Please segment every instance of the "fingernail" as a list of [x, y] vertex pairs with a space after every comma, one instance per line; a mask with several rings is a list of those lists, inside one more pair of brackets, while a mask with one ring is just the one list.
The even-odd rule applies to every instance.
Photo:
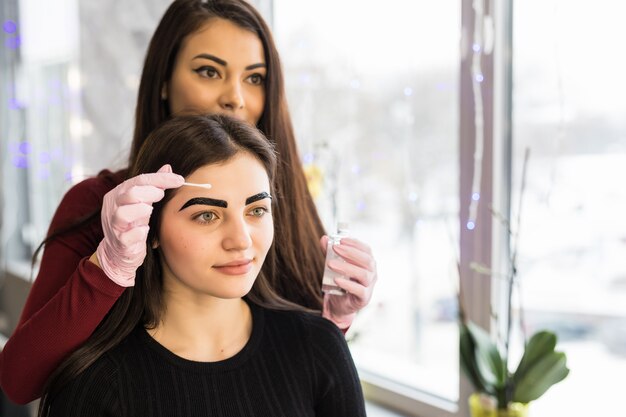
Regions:
[[341, 244], [337, 245], [334, 245], [333, 248], [335, 251], [339, 251], [340, 252], [345, 250], [342, 246]]
[[333, 269], [337, 269], [341, 268], [341, 264], [345, 263], [343, 261], [335, 260], [330, 260], [328, 263], [329, 266]]

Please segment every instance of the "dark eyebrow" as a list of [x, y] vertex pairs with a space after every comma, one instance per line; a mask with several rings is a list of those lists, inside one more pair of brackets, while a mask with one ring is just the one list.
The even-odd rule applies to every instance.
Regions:
[[[215, 56], [210, 54], [203, 53], [198, 55], [197, 55], [192, 59], [205, 59], [213, 61], [220, 65], [226, 67], [228, 63], [224, 60]], [[264, 63], [255, 63], [257, 64], [253, 64], [246, 67], [245, 70], [252, 70], [258, 68], [266, 68], [266, 64]]]
[[227, 202], [223, 200], [209, 198], [201, 197], [203, 198], [197, 197], [199, 198], [193, 198], [188, 201], [183, 205], [179, 211], [181, 211], [186, 208], [193, 205], [204, 205], [215, 206], [225, 208], [227, 208]]
[[258, 68], [266, 68], [266, 64], [262, 63], [256, 63], [258, 64], [253, 64], [246, 67], [245, 69], [248, 70], [252, 70]]
[[244, 205], [248, 205], [255, 202], [263, 199], [268, 198], [272, 199], [272, 196], [267, 192], [262, 192], [247, 198]]
[[203, 53], [198, 55], [197, 55], [192, 59], [196, 59], [201, 58], [211, 60], [223, 66], [227, 66], [227, 62], [215, 56], [210, 54]]

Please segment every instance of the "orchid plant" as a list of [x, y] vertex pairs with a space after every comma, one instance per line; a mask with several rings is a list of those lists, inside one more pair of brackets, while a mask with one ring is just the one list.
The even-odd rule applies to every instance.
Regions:
[[[505, 275], [507, 295], [506, 314], [507, 321], [503, 336], [492, 337], [489, 333], [468, 319], [463, 307], [462, 286], [459, 287], [460, 361], [463, 370], [476, 392], [492, 397], [500, 410], [508, 409], [509, 405], [516, 402], [526, 404], [541, 397], [550, 387], [564, 379], [569, 373], [566, 363], [566, 353], [555, 351], [557, 338], [555, 333], [544, 330], [536, 332], [529, 339], [525, 339], [522, 357], [514, 370], [510, 370], [510, 345], [512, 324], [512, 294], [517, 281], [517, 235], [515, 235], [509, 261], [509, 269]], [[520, 198], [521, 202], [525, 186], [526, 170], [529, 154], [527, 149], [524, 160]], [[476, 272], [493, 276], [494, 274], [487, 268], [477, 264], [469, 265]], [[513, 237], [509, 221], [494, 213], [496, 217], [503, 221], [511, 237]], [[519, 231], [521, 203], [516, 226]]]

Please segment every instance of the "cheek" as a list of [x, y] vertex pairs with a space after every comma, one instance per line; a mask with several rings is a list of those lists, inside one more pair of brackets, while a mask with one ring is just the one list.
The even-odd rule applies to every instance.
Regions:
[[259, 246], [259, 250], [268, 251], [273, 241], [274, 231], [273, 224], [271, 220], [261, 226], [258, 231], [257, 237]]
[[212, 111], [213, 107], [217, 105], [217, 97], [216, 92], [189, 79], [184, 79], [172, 83], [172, 90], [170, 93], [170, 107], [173, 113], [199, 113], [207, 111]]
[[206, 239], [200, 239], [195, 235], [183, 233], [172, 234], [167, 241], [163, 242], [161, 249], [163, 253], [164, 259], [171, 271], [180, 278], [195, 274], [206, 269], [206, 266], [212, 264], [214, 259], [210, 254], [215, 253], [215, 248], [208, 247]]
[[186, 114], [193, 113], [198, 107], [197, 100], [193, 97], [189, 97], [184, 91], [182, 93], [175, 95], [170, 102], [170, 106], [173, 113], [178, 114]]
[[206, 239], [201, 239], [198, 235], [179, 232], [173, 236], [173, 238], [168, 242], [173, 254], [176, 254], [179, 259], [191, 259], [196, 258], [207, 251], [206, 243]]
[[185, 228], [185, 225], [174, 222], [163, 222], [159, 231], [160, 237], [160, 242], [161, 248], [165, 256], [169, 259], [183, 259], [192, 255], [194, 250], [198, 247], [197, 239], [194, 234]]
[[265, 100], [265, 93], [259, 93], [258, 89], [257, 89], [250, 92], [250, 93], [246, 98], [246, 105], [248, 113], [248, 122], [253, 125], [257, 124], [264, 110]]
[[190, 87], [185, 93], [185, 100], [193, 107], [198, 110], [209, 110], [217, 105], [218, 97], [215, 91], [209, 88], [202, 88]]
[[263, 113], [265, 102], [265, 95], [266, 94], [262, 93], [260, 95], [259, 93], [255, 99], [255, 108], [258, 114], [259, 119], [261, 117], [259, 116]]

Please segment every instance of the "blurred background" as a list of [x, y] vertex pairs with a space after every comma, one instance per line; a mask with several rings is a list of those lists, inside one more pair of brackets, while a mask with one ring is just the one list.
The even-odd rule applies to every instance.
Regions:
[[[467, 416], [466, 397], [469, 388], [459, 372], [457, 311], [458, 265], [468, 291], [465, 298], [471, 314], [486, 321], [502, 307], [502, 290], [497, 278], [513, 241], [518, 249], [515, 312], [523, 311], [525, 330], [551, 329], [559, 335], [559, 349], [567, 353], [570, 376], [532, 404], [532, 417], [610, 415], [623, 406], [618, 382], [626, 373], [626, 186], [620, 180], [626, 178], [626, 55], [619, 53], [626, 35], [626, 5], [612, 0], [453, 1], [449, 0], [258, 0], [254, 2], [272, 26], [285, 71], [287, 93], [304, 166], [326, 228], [332, 233], [338, 221], [349, 221], [352, 234], [371, 245], [378, 264], [379, 281], [370, 306], [360, 313], [347, 336], [370, 402], [372, 415], [433, 416]], [[11, 335], [34, 273], [29, 263], [65, 190], [102, 169], [124, 167], [132, 134], [135, 100], [143, 58], [151, 34], [170, 1], [2, 0], [0, 8], [0, 339]], [[489, 276], [472, 273], [467, 265], [475, 261], [488, 264], [495, 272]], [[513, 234], [501, 233], [498, 217], [520, 221]], [[521, 172], [525, 149], [531, 150], [522, 197]]]

